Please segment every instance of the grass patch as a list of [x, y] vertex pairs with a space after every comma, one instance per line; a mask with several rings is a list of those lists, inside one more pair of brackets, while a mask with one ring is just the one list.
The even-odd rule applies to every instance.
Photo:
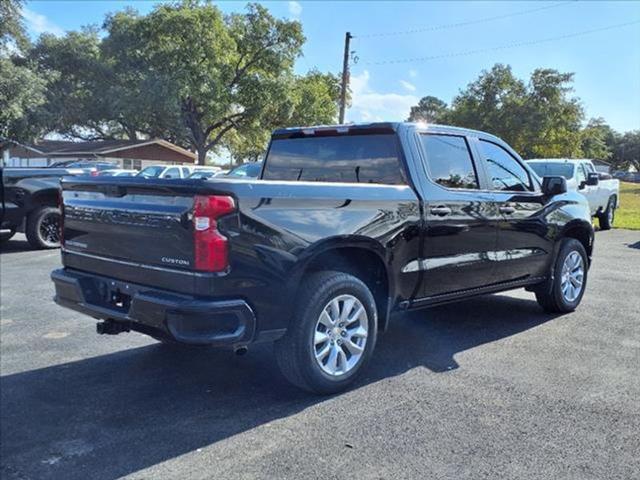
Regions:
[[614, 227], [617, 228], [640, 230], [640, 183], [620, 182], [620, 208], [615, 213]]

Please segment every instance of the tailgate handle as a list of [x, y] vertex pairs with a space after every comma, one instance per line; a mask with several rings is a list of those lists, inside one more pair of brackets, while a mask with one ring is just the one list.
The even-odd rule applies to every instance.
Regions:
[[112, 197], [123, 197], [126, 193], [126, 188], [122, 186], [116, 185], [107, 185], [101, 188], [101, 189], [105, 196]]

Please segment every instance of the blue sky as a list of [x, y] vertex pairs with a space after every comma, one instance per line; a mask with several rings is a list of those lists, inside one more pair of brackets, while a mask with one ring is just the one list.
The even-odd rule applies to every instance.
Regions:
[[[575, 73], [575, 95], [581, 98], [588, 117], [604, 117], [617, 131], [640, 129], [640, 23], [616, 27], [578, 36], [574, 34], [640, 20], [640, 2], [584, 1], [540, 2], [513, 1], [485, 2], [476, 1], [459, 2], [292, 2], [265, 2], [274, 15], [301, 20], [307, 40], [303, 56], [295, 67], [301, 73], [315, 66], [322, 71], [340, 72], [344, 35], [349, 30], [355, 37], [351, 44], [359, 62], [352, 67], [353, 106], [347, 114], [347, 121], [402, 120], [408, 115], [409, 107], [425, 95], [434, 95], [448, 102], [483, 70], [498, 62], [510, 64], [518, 77], [527, 79], [535, 68], [542, 67]], [[32, 37], [44, 32], [57, 34], [89, 24], [101, 24], [106, 13], [131, 6], [144, 13], [152, 9], [156, 2], [148, 1], [29, 1], [25, 9], [26, 24]], [[225, 12], [242, 11], [246, 2], [219, 2], [218, 6]], [[375, 64], [382, 61], [435, 57], [441, 58], [397, 63]], [[533, 42], [560, 36], [567, 38], [538, 43]], [[375, 35], [416, 30], [410, 34]], [[495, 48], [518, 43], [526, 45], [510, 48]], [[476, 53], [459, 55], [471, 51]]]

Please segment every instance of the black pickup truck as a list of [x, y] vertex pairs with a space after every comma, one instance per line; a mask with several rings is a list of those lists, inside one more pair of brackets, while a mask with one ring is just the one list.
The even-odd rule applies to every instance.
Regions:
[[58, 204], [59, 198], [60, 179], [66, 175], [83, 175], [87, 173], [84, 169], [70, 168], [12, 168], [0, 167], [0, 244], [10, 240], [16, 232], [24, 232], [30, 245], [35, 248], [56, 248], [60, 247], [59, 234], [59, 226], [60, 212]]
[[393, 313], [465, 299], [471, 296], [524, 287], [533, 292], [545, 311], [566, 312], [575, 309], [583, 296], [593, 245], [593, 231], [588, 204], [582, 195], [568, 191], [563, 177], [545, 177], [541, 182], [509, 146], [490, 134], [451, 127], [402, 123], [369, 124], [275, 130], [258, 180], [154, 180], [134, 178], [67, 178], [62, 181], [64, 236], [62, 259], [64, 268], [52, 272], [57, 303], [99, 319], [98, 333], [114, 334], [135, 329], [166, 342], [228, 346], [242, 352], [255, 342], [275, 341], [277, 362], [286, 377], [298, 386], [321, 394], [346, 388], [362, 370], [373, 352], [378, 332], [387, 329]]

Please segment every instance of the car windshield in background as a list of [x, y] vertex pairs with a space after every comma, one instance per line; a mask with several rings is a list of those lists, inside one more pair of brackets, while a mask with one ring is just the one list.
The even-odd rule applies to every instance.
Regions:
[[149, 166], [140, 171], [137, 175], [137, 176], [141, 176], [146, 178], [150, 178], [157, 177], [163, 172], [164, 168], [165, 167], [159, 166]]
[[574, 165], [570, 163], [546, 162], [528, 162], [529, 165], [539, 177], [550, 176], [561, 176], [567, 179], [573, 178]]
[[228, 176], [234, 177], [251, 178], [257, 178], [260, 173], [262, 167], [262, 163], [260, 162], [258, 163], [248, 163], [238, 167], [229, 172]]
[[273, 180], [338, 182], [392, 184], [405, 184], [399, 157], [396, 137], [392, 134], [363, 135], [324, 136], [273, 140], [268, 155], [263, 179]]
[[209, 178], [214, 176], [216, 172], [212, 171], [197, 171], [193, 173], [187, 178], [198, 179], [204, 179]]

